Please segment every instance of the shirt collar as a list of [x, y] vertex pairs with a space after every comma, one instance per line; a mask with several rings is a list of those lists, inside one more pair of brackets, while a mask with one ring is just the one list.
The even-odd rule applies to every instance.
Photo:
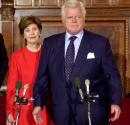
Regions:
[[[76, 35], [77, 39], [81, 39], [83, 35], [83, 30], [81, 30], [78, 34], [74, 35], [75, 37]], [[65, 37], [65, 41], [69, 41], [69, 39], [72, 35], [73, 37], [73, 35], [69, 33], [67, 32], [66, 31]]]

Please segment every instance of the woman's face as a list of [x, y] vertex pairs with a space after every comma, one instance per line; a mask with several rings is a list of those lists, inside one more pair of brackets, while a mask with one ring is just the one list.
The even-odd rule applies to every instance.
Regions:
[[41, 33], [37, 25], [35, 24], [31, 24], [27, 26], [24, 30], [24, 34], [22, 35], [24, 35], [24, 39], [26, 39], [28, 45], [29, 44], [33, 44], [41, 42], [40, 41], [40, 33]]

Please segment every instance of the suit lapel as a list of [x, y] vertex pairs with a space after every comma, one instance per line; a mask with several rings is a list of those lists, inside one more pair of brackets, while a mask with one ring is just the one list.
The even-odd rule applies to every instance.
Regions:
[[58, 64], [57, 68], [59, 68], [58, 72], [59, 70], [61, 74], [61, 75], [65, 81], [65, 73], [64, 69], [65, 65], [64, 60], [65, 62], [64, 58], [65, 44], [65, 33], [63, 33], [58, 40], [58, 48], [57, 46], [58, 52], [58, 61], [57, 59], [58, 63], [59, 64], [61, 64], [60, 68]]

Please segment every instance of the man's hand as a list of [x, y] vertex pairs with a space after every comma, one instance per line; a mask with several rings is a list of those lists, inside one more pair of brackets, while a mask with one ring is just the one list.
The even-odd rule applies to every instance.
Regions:
[[43, 121], [41, 114], [42, 110], [40, 106], [36, 106], [33, 111], [33, 115], [34, 119], [37, 124], [41, 124]]
[[119, 117], [121, 113], [121, 108], [117, 105], [111, 105], [111, 111], [112, 117], [110, 119], [112, 122], [117, 120]]

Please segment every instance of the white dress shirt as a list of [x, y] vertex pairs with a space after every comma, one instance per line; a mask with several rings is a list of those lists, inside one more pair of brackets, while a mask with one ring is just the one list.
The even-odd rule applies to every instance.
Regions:
[[[74, 59], [75, 61], [79, 48], [83, 35], [83, 30], [78, 33], [79, 34], [74, 35], [75, 36], [77, 37], [74, 42], [75, 51], [75, 55]], [[73, 35], [69, 34], [70, 33], [66, 32], [65, 37], [65, 55], [66, 57], [66, 52], [69, 44], [70, 42], [69, 38], [72, 36], [73, 36]]]

